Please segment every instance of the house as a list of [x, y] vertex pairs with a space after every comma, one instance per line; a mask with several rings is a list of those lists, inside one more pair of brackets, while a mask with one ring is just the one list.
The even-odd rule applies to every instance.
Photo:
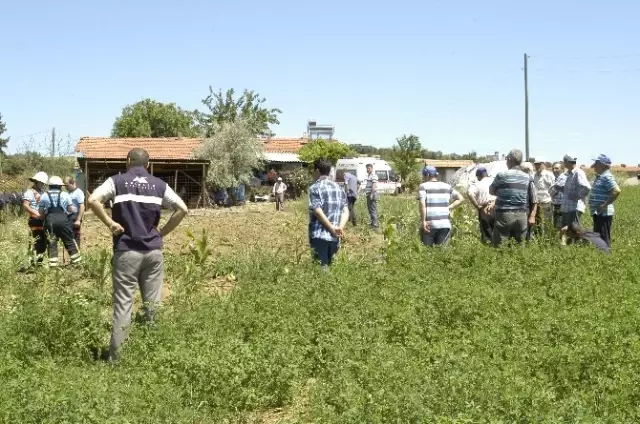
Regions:
[[434, 166], [438, 171], [440, 175], [441, 181], [449, 183], [453, 181], [455, 173], [460, 169], [470, 165], [474, 165], [474, 161], [470, 160], [438, 160], [424, 159], [425, 166], [427, 165]]
[[121, 138], [81, 137], [76, 146], [77, 159], [79, 168], [79, 185], [88, 195], [109, 177], [126, 171], [126, 156], [130, 150], [137, 147], [143, 148], [150, 154], [149, 172], [153, 175], [162, 179], [174, 189], [185, 201], [190, 208], [204, 206], [207, 192], [205, 184], [209, 161], [194, 159], [193, 152], [201, 143], [203, 139], [171, 138]]

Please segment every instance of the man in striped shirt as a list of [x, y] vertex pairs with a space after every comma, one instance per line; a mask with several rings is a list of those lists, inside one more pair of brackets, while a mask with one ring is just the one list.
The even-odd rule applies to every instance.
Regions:
[[565, 185], [567, 176], [564, 170], [563, 162], [557, 162], [553, 164], [552, 171], [555, 177], [555, 181], [549, 190], [549, 194], [552, 196], [554, 228], [561, 229], [562, 214], [561, 209], [563, 198], [564, 185]]
[[438, 173], [435, 167], [431, 166], [425, 166], [423, 173], [424, 182], [419, 186], [418, 195], [420, 217], [422, 224], [421, 233], [422, 241], [425, 246], [443, 245], [447, 243], [449, 239], [451, 230], [450, 212], [457, 207], [463, 202], [463, 197], [447, 183], [438, 181]]
[[[569, 227], [574, 223], [581, 224], [580, 219], [585, 210], [585, 201], [591, 189], [591, 186], [583, 170], [576, 166], [577, 158], [572, 154], [566, 154], [563, 159], [564, 165], [567, 170], [567, 177], [564, 188], [563, 195], [563, 202], [561, 206], [562, 216], [561, 227]], [[571, 237], [566, 241], [570, 244], [573, 241]]]
[[490, 187], [490, 194], [496, 195], [495, 210], [495, 222], [492, 240], [492, 245], [496, 247], [506, 240], [513, 239], [519, 243], [526, 239], [529, 227], [535, 224], [535, 219], [537, 208], [537, 195], [532, 176], [521, 169], [523, 155], [520, 150], [514, 149], [507, 155], [506, 159], [508, 170], [498, 174]]
[[594, 161], [593, 167], [597, 175], [593, 185], [589, 199], [589, 208], [593, 219], [594, 231], [599, 234], [609, 248], [611, 245], [611, 231], [614, 212], [614, 206], [613, 204], [621, 192], [621, 190], [610, 170], [611, 160], [608, 156], [601, 154]]

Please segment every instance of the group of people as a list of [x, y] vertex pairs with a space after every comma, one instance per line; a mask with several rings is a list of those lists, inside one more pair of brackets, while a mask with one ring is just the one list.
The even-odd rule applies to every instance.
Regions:
[[[540, 157], [534, 160], [535, 171], [528, 162], [523, 162], [522, 151], [515, 149], [506, 156], [508, 170], [499, 173], [493, 178], [489, 176], [486, 169], [480, 167], [476, 169], [477, 182], [470, 186], [468, 192], [469, 200], [477, 210], [482, 240], [497, 247], [510, 238], [520, 243], [537, 236], [553, 233], [554, 227], [560, 234], [560, 243], [564, 245], [582, 241], [591, 243], [601, 250], [609, 252], [611, 245], [611, 235], [614, 212], [614, 203], [622, 191], [610, 170], [612, 162], [608, 156], [602, 154], [592, 161], [596, 176], [594, 182], [590, 183], [585, 173], [577, 164], [577, 158], [571, 154], [565, 155], [562, 161], [553, 163], [552, 171], [546, 170], [546, 161]], [[587, 231], [581, 223], [582, 215], [588, 211], [593, 219], [594, 231]]]
[[[584, 171], [578, 166], [576, 155], [566, 154], [562, 161], [553, 163], [552, 171], [546, 170], [547, 162], [539, 157], [532, 163], [524, 162], [522, 152], [514, 148], [506, 157], [507, 170], [491, 177], [485, 167], [476, 168], [477, 180], [468, 187], [467, 196], [470, 203], [477, 209], [481, 241], [497, 247], [509, 240], [521, 243], [535, 238], [560, 234], [559, 241], [562, 245], [580, 242], [590, 243], [606, 252], [610, 253], [614, 203], [622, 191], [610, 170], [612, 160], [606, 155], [597, 156], [592, 166], [596, 175], [594, 182], [590, 183]], [[314, 163], [315, 179], [309, 190], [309, 242], [315, 259], [326, 269], [337, 251], [345, 226], [350, 219], [356, 225], [354, 205], [358, 196], [359, 184], [355, 176], [345, 172], [345, 190], [329, 178], [331, 163], [325, 160], [319, 160]], [[445, 245], [449, 241], [452, 227], [451, 213], [466, 200], [457, 190], [447, 183], [439, 180], [439, 173], [434, 166], [425, 166], [422, 171], [423, 181], [418, 190], [420, 234], [424, 246]], [[367, 165], [368, 174], [365, 190], [372, 227], [378, 228], [376, 178], [372, 165]], [[587, 210], [593, 218], [594, 231], [586, 231], [580, 219]]]
[[[22, 206], [28, 217], [28, 224], [31, 234], [29, 265], [20, 269], [26, 271], [38, 265], [42, 265], [47, 251], [49, 258], [49, 267], [55, 267], [59, 266], [58, 249], [58, 244], [61, 240], [69, 255], [70, 263], [75, 266], [82, 262], [82, 257], [79, 249], [81, 238], [81, 227], [85, 209], [85, 200], [83, 191], [77, 187], [75, 179], [71, 177], [67, 177], [64, 182], [60, 176], [49, 176], [44, 172], [37, 172], [30, 180], [33, 186], [23, 193], [22, 200]], [[65, 187], [66, 191], [61, 190]]]

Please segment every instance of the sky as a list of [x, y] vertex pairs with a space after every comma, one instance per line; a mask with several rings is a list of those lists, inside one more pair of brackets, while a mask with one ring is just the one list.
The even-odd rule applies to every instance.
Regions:
[[234, 2], [149, 0], [94, 2], [72, 0], [19, 2], [15, 0], [1, 0], [0, 112], [7, 127], [11, 152], [41, 146], [54, 126], [58, 136], [75, 141], [82, 136], [108, 136], [114, 120], [125, 106], [147, 97], [191, 110], [201, 107], [209, 89], [254, 89], [267, 99], [266, 105], [282, 109], [281, 124], [272, 128], [277, 136], [301, 136], [309, 119], [335, 126], [335, 137], [344, 142], [390, 147], [402, 134], [418, 134], [424, 148], [449, 152], [505, 153], [512, 148], [525, 149], [523, 54], [529, 54], [530, 155], [555, 160], [570, 151], [585, 163], [601, 152], [609, 155], [614, 163], [639, 164], [640, 99], [640, 2], [613, 0], [483, 0], [397, 0], [390, 2], [335, 0], [315, 1], [249, 0]]

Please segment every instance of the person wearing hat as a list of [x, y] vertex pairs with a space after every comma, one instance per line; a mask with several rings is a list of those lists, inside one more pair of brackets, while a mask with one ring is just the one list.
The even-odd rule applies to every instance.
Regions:
[[78, 250], [73, 231], [68, 219], [68, 215], [76, 212], [70, 194], [61, 190], [64, 184], [61, 178], [57, 176], [51, 176], [48, 183], [49, 189], [42, 196], [39, 208], [39, 214], [44, 220], [49, 242], [48, 247], [50, 268], [58, 267], [58, 240], [61, 240], [70, 258], [71, 265], [79, 265], [82, 261], [82, 257]]
[[[568, 227], [573, 223], [580, 224], [581, 217], [585, 210], [585, 201], [591, 189], [591, 186], [583, 170], [577, 167], [577, 159], [575, 155], [571, 154], [566, 154], [563, 158], [564, 166], [567, 171], [567, 176], [563, 193], [563, 202], [561, 207], [562, 217], [561, 227]], [[570, 236], [566, 243], [570, 243], [574, 241]], [[571, 232], [566, 235], [571, 235]]]
[[80, 248], [81, 240], [81, 226], [85, 211], [85, 196], [83, 190], [77, 187], [77, 180], [73, 177], [70, 176], [65, 178], [65, 186], [72, 200], [75, 209], [74, 213], [69, 215], [69, 221], [72, 228], [77, 246]]
[[552, 167], [552, 171], [554, 175], [555, 179], [554, 183], [549, 190], [549, 194], [551, 195], [553, 204], [553, 215], [554, 227], [559, 230], [561, 229], [562, 216], [561, 207], [563, 200], [563, 196], [564, 186], [566, 182], [567, 175], [565, 172], [563, 162], [555, 162]]
[[610, 247], [601, 237], [599, 233], [595, 232], [586, 231], [580, 223], [574, 222], [567, 226], [563, 227], [560, 231], [569, 238], [577, 242], [577, 243], [586, 244], [590, 243], [599, 250], [600, 250], [607, 254], [610, 254]]
[[273, 194], [275, 198], [276, 202], [276, 211], [280, 211], [284, 210], [284, 201], [285, 195], [287, 188], [286, 184], [283, 181], [282, 177], [278, 177], [276, 182], [273, 187]]
[[522, 169], [523, 154], [521, 150], [515, 149], [509, 152], [506, 158], [508, 170], [498, 173], [490, 187], [490, 193], [496, 196], [495, 207], [495, 223], [492, 238], [492, 246], [497, 247], [507, 240], [514, 239], [518, 244], [527, 238], [529, 227], [535, 224], [535, 218], [537, 210], [537, 195], [532, 176]]
[[460, 194], [448, 184], [438, 180], [438, 172], [435, 167], [426, 165], [422, 172], [424, 182], [419, 186], [418, 193], [419, 209], [421, 224], [421, 236], [424, 246], [444, 245], [448, 243], [452, 226], [450, 220], [451, 211], [458, 207], [464, 200]]
[[540, 235], [544, 234], [545, 228], [550, 223], [553, 221], [553, 211], [552, 198], [549, 192], [550, 188], [555, 184], [555, 178], [553, 173], [546, 169], [546, 160], [541, 157], [537, 157], [534, 161], [535, 172], [534, 175], [534, 184], [536, 188], [538, 205], [536, 212], [536, 223], [534, 227], [532, 227], [536, 233]]
[[31, 188], [24, 192], [22, 199], [22, 204], [23, 210], [28, 214], [28, 224], [32, 238], [29, 249], [31, 253], [29, 260], [29, 267], [23, 267], [19, 271], [25, 271], [32, 266], [42, 264], [47, 248], [47, 241], [46, 234], [44, 230], [44, 220], [40, 218], [39, 207], [42, 195], [49, 178], [45, 172], [37, 172], [33, 177], [29, 179], [33, 184]]
[[493, 182], [493, 178], [488, 176], [488, 170], [484, 167], [480, 166], [476, 168], [476, 175], [477, 181], [469, 186], [467, 193], [470, 202], [478, 211], [478, 216], [481, 239], [482, 243], [487, 243], [491, 241], [494, 223], [494, 214], [486, 207], [495, 202], [495, 197], [489, 193], [489, 188]]
[[614, 206], [613, 204], [620, 194], [621, 190], [610, 170], [611, 160], [608, 156], [601, 154], [594, 161], [593, 167], [596, 173], [596, 177], [591, 190], [589, 200], [589, 208], [593, 219], [594, 231], [600, 234], [601, 237], [610, 248], [611, 244], [611, 233], [614, 211]]

